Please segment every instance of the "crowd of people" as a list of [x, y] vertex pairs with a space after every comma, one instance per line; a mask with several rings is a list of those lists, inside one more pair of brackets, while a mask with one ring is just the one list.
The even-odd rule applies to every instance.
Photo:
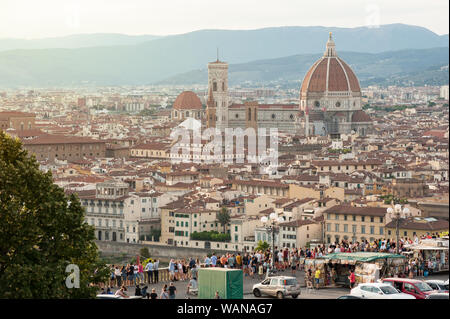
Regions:
[[[396, 253], [396, 240], [390, 239], [380, 239], [370, 242], [366, 240], [354, 242], [343, 240], [338, 243], [316, 245], [312, 248], [305, 247], [301, 248], [281, 248], [275, 247], [273, 254], [271, 249], [240, 253], [229, 253], [218, 256], [214, 253], [203, 258], [171, 259], [168, 266], [170, 285], [164, 285], [159, 296], [154, 287], [151, 292], [147, 292], [149, 284], [157, 284], [159, 281], [160, 261], [151, 259], [144, 263], [129, 264], [122, 266], [112, 265], [109, 282], [99, 287], [106, 293], [114, 288], [118, 288], [116, 294], [126, 295], [127, 287], [136, 287], [135, 295], [139, 295], [153, 299], [157, 297], [162, 299], [173, 298], [176, 294], [175, 281], [187, 281], [187, 294], [197, 291], [198, 269], [206, 267], [219, 267], [235, 269], [242, 269], [245, 277], [262, 279], [267, 276], [269, 272], [289, 271], [293, 276], [299, 270], [304, 270], [304, 260], [319, 258], [332, 253], [371, 252], [377, 252]], [[423, 276], [425, 271], [431, 271], [435, 268], [434, 261], [415, 258], [408, 261], [405, 273], [401, 276]], [[410, 238], [399, 238], [399, 252], [406, 251], [405, 245], [417, 243], [423, 239], [439, 238], [439, 234], [429, 234], [425, 236]], [[320, 275], [320, 270], [309, 270], [305, 272], [305, 280], [316, 288]], [[349, 276], [350, 285], [355, 274]]]

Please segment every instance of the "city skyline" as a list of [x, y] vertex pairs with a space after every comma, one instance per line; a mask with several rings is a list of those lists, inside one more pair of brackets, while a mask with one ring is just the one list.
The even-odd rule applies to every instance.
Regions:
[[223, 3], [200, 0], [189, 2], [187, 6], [184, 1], [176, 0], [154, 3], [135, 0], [125, 2], [100, 0], [93, 3], [82, 0], [65, 1], [45, 0], [37, 3], [26, 0], [13, 1], [5, 0], [0, 15], [0, 38], [22, 38], [31, 39], [66, 36], [74, 34], [117, 33], [132, 35], [168, 35], [181, 34], [203, 29], [247, 30], [280, 26], [317, 26], [351, 28], [365, 26], [374, 27], [387, 24], [400, 23], [424, 27], [440, 35], [448, 33], [448, 1], [437, 0], [429, 1], [425, 4], [421, 1], [410, 1], [406, 8], [404, 3], [384, 1], [361, 1], [347, 0], [339, 3], [328, 1], [317, 3], [302, 3], [290, 0], [284, 0], [280, 2], [258, 1], [256, 10], [256, 2], [252, 0], [243, 3], [233, 0]]

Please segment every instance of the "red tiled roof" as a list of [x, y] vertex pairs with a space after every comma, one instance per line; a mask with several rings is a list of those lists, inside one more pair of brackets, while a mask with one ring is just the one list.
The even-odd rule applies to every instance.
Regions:
[[202, 109], [202, 103], [200, 99], [194, 92], [190, 91], [184, 91], [177, 97], [173, 105], [174, 110], [175, 109]]

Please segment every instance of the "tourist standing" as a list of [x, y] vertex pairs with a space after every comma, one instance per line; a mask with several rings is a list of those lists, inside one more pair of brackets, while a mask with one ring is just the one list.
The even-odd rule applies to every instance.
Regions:
[[350, 291], [353, 288], [356, 280], [355, 275], [353, 270], [351, 270], [350, 273], [349, 277], [347, 278], [349, 278], [350, 286]]
[[167, 285], [165, 284], [162, 289], [160, 296], [160, 299], [169, 299], [169, 296], [167, 292]]
[[149, 260], [145, 267], [145, 270], [147, 274], [147, 283], [149, 284], [153, 283], [153, 265], [152, 260]]
[[159, 260], [157, 259], [153, 264], [153, 274], [154, 280], [153, 278], [153, 283], [158, 283], [159, 281]]
[[215, 253], [213, 253], [211, 259], [211, 265], [212, 267], [216, 267], [217, 261], [217, 255], [216, 257]]
[[175, 299], [176, 295], [176, 287], [175, 287], [173, 282], [171, 282], [169, 288], [168, 287], [169, 293], [169, 299]]

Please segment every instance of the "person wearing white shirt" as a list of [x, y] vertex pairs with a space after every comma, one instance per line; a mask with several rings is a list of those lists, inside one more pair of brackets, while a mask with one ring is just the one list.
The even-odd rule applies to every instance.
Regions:
[[153, 283], [153, 264], [151, 260], [146, 264], [145, 269], [145, 270], [147, 274], [147, 280], [148, 284], [149, 284]]

